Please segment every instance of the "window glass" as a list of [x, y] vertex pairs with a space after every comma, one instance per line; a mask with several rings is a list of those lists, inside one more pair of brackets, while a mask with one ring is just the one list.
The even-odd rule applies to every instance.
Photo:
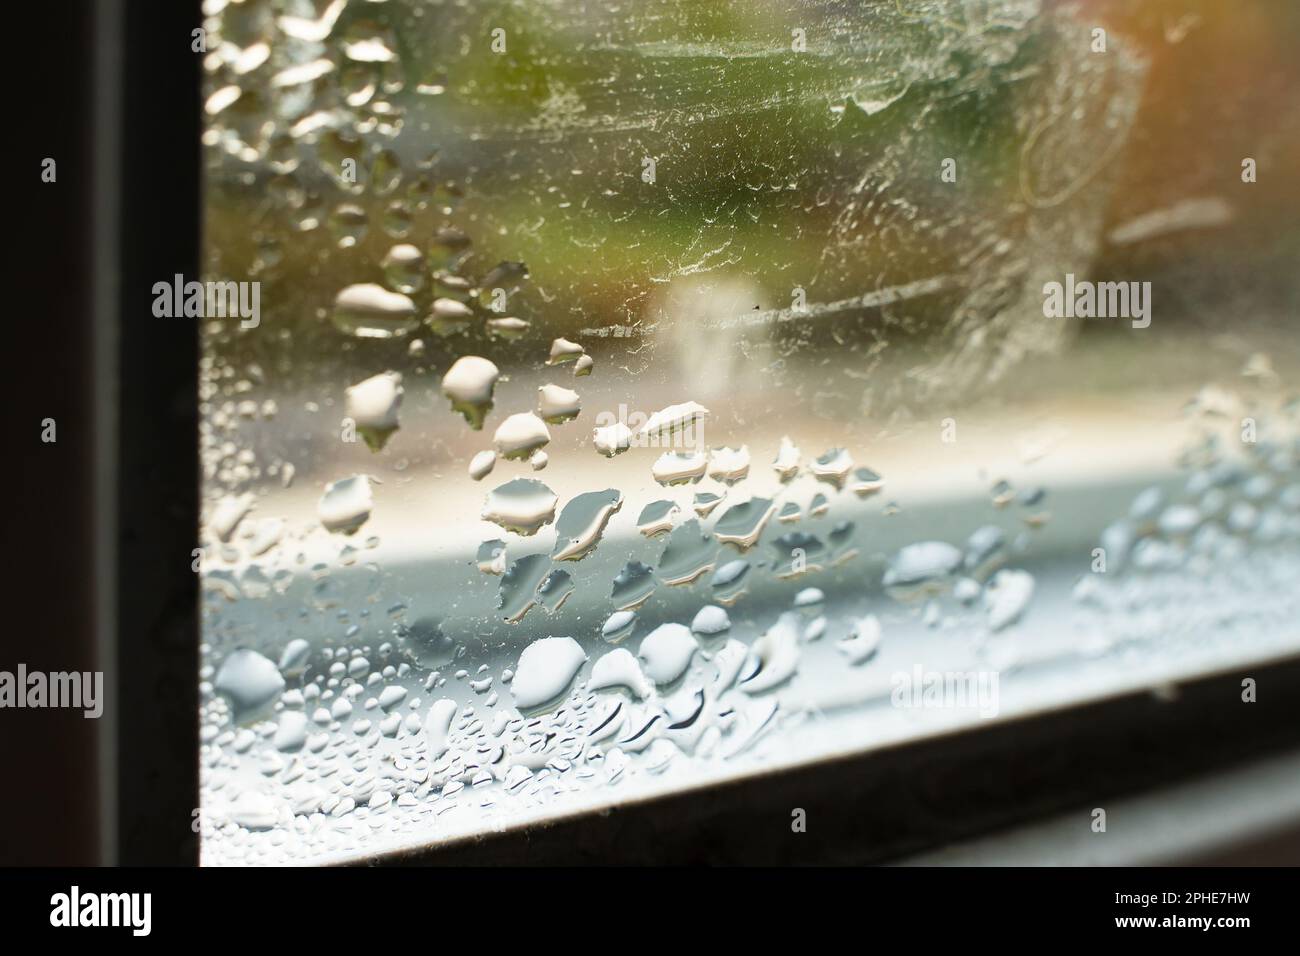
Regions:
[[1293, 652], [1300, 643], [1300, 443], [1297, 439], [1297, 72], [1300, 8], [1286, 3], [892, 0], [868, 3], [323, 0], [207, 0], [204, 25], [205, 303], [200, 449], [204, 469], [201, 826], [205, 864], [324, 861], [456, 838], [978, 724]]

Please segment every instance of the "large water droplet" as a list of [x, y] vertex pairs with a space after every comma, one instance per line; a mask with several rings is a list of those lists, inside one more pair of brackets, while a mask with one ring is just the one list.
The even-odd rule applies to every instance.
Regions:
[[630, 636], [635, 624], [636, 618], [635, 612], [628, 610], [615, 611], [602, 625], [602, 636], [608, 643], [618, 643]]
[[618, 610], [634, 609], [644, 602], [655, 590], [657, 582], [652, 568], [638, 561], [630, 560], [614, 578], [611, 594], [611, 601]]
[[680, 624], [669, 623], [661, 625], [645, 637], [640, 644], [638, 655], [644, 666], [644, 673], [659, 686], [670, 684], [684, 674], [698, 646], [696, 639], [688, 628]]
[[774, 504], [772, 500], [764, 498], [754, 498], [749, 501], [732, 506], [720, 518], [714, 528], [715, 536], [720, 543], [731, 544], [744, 551], [756, 544], [774, 510]]
[[777, 474], [780, 481], [787, 482], [793, 479], [798, 472], [800, 460], [800, 452], [788, 436], [782, 436], [779, 451], [773, 462], [773, 467]]
[[576, 391], [551, 384], [540, 386], [538, 393], [538, 413], [545, 422], [556, 424], [566, 422], [578, 416], [580, 412], [580, 397]]
[[584, 493], [577, 496], [565, 505], [556, 524], [557, 539], [552, 556], [555, 560], [581, 560], [597, 546], [609, 520], [622, 507], [622, 494], [613, 488], [602, 491]]
[[617, 648], [606, 653], [595, 662], [587, 686], [589, 690], [599, 690], [623, 687], [629, 689], [637, 699], [643, 699], [653, 693], [653, 684], [644, 675], [636, 658], [627, 649]]
[[669, 451], [660, 456], [652, 466], [652, 476], [657, 483], [667, 486], [698, 482], [704, 475], [707, 464], [706, 455], [702, 452], [683, 452]]
[[404, 392], [401, 373], [389, 371], [369, 378], [345, 390], [346, 415], [353, 420], [359, 432], [372, 450], [380, 450], [399, 426], [398, 415]]
[[599, 426], [594, 428], [592, 434], [593, 445], [598, 452], [606, 457], [613, 457], [627, 450], [631, 445], [633, 435], [629, 427], [624, 422], [616, 422], [607, 426]]
[[409, 244], [398, 244], [389, 249], [381, 264], [389, 284], [402, 293], [410, 293], [418, 291], [423, 286], [425, 279], [424, 257], [418, 248]]
[[493, 440], [499, 454], [505, 459], [515, 459], [527, 457], [550, 442], [550, 432], [541, 418], [530, 412], [509, 415], [497, 428]]
[[578, 344], [563, 338], [556, 338], [552, 343], [547, 361], [547, 365], [556, 365], [574, 361], [585, 353], [584, 347]]
[[672, 500], [659, 500], [646, 505], [641, 512], [637, 520], [637, 527], [639, 532], [648, 537], [653, 537], [672, 529], [674, 519], [679, 511], [678, 507]]
[[487, 359], [477, 356], [465, 356], [458, 359], [448, 370], [442, 379], [441, 388], [443, 394], [451, 400], [453, 409], [461, 413], [474, 430], [481, 429], [485, 416], [492, 409], [494, 389], [500, 374], [498, 367]]
[[274, 663], [253, 649], [241, 648], [233, 651], [225, 658], [214, 679], [213, 686], [217, 692], [229, 698], [237, 716], [256, 711], [268, 704], [283, 691], [285, 684], [284, 678]]
[[343, 332], [361, 338], [389, 338], [405, 335], [418, 325], [415, 303], [405, 295], [387, 290], [376, 284], [357, 284], [345, 288], [336, 296], [333, 315], [334, 324]]
[[796, 671], [800, 654], [801, 619], [796, 612], [783, 612], [775, 623], [753, 644], [752, 651], [761, 666], [757, 672], [742, 682], [742, 689], [750, 693], [759, 693], [776, 687], [788, 680]]
[[692, 621], [691, 630], [696, 633], [710, 636], [718, 634], [730, 629], [731, 623], [727, 612], [721, 607], [714, 605], [706, 605], [699, 610]]
[[660, 559], [657, 571], [661, 580], [670, 585], [680, 585], [688, 583], [713, 568], [718, 546], [714, 539], [702, 533], [698, 519], [692, 519], [672, 530]]
[[708, 477], [731, 486], [746, 477], [750, 467], [750, 457], [747, 445], [736, 448], [725, 447], [713, 449], [710, 454], [708, 469]]
[[368, 519], [373, 506], [373, 501], [369, 478], [364, 475], [355, 475], [329, 484], [318, 504], [318, 515], [323, 526], [332, 533], [354, 534]]
[[652, 446], [670, 441], [675, 434], [695, 427], [706, 419], [710, 413], [708, 409], [693, 401], [668, 406], [651, 414], [639, 431], [638, 436], [644, 443]]
[[555, 701], [566, 693], [570, 685], [587, 658], [578, 643], [569, 637], [548, 637], [532, 642], [521, 655], [510, 687], [517, 707], [525, 711], [534, 709]]
[[523, 535], [532, 535], [554, 518], [557, 496], [542, 482], [532, 479], [517, 478], [500, 486], [488, 494], [482, 514], [483, 519], [496, 523], [507, 530]]
[[504, 574], [499, 584], [497, 608], [502, 612], [503, 619], [510, 623], [518, 623], [539, 600], [538, 590], [551, 563], [546, 554], [529, 554], [515, 560]]
[[830, 484], [838, 489], [842, 488], [849, 473], [853, 466], [853, 460], [847, 451], [841, 447], [829, 451], [814, 460], [810, 469], [813, 475], [819, 480]]
[[885, 572], [883, 582], [885, 587], [901, 589], [926, 588], [942, 584], [961, 564], [963, 556], [961, 551], [947, 542], [929, 541], [905, 546], [893, 556]]

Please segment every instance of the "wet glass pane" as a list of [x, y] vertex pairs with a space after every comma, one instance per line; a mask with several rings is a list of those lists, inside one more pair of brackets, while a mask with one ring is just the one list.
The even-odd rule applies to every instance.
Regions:
[[869, 3], [258, 0], [207, 2], [205, 276], [231, 308], [205, 325], [203, 365], [203, 859], [216, 864], [338, 859], [444, 840], [880, 746], [1294, 652], [1300, 643], [1300, 479], [1296, 389], [1299, 117], [1294, 109], [1300, 8], [1288, 3], [881, 0]]

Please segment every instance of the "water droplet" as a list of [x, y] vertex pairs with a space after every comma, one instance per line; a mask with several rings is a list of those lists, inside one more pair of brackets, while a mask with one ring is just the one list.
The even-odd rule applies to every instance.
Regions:
[[783, 612], [776, 623], [754, 642], [752, 653], [758, 660], [759, 668], [756, 673], [742, 681], [741, 687], [748, 693], [759, 693], [777, 687], [792, 677], [799, 663], [801, 620], [795, 612]]
[[311, 644], [303, 638], [295, 638], [287, 643], [282, 653], [278, 668], [283, 675], [298, 676], [305, 670], [311, 651]]
[[637, 520], [638, 531], [648, 537], [654, 537], [672, 529], [674, 519], [679, 512], [677, 505], [672, 500], [660, 500], [646, 504]]
[[671, 451], [665, 453], [656, 460], [652, 467], [652, 478], [660, 484], [667, 486], [698, 482], [704, 476], [707, 460], [704, 452], [685, 452]]
[[621, 509], [623, 500], [620, 492], [614, 489], [579, 494], [565, 505], [556, 524], [557, 539], [552, 556], [555, 560], [580, 560], [588, 555], [597, 545], [610, 518]]
[[883, 480], [880, 475], [868, 468], [857, 468], [852, 473], [848, 489], [860, 498], [866, 498], [880, 491], [883, 487]]
[[532, 642], [521, 654], [511, 686], [515, 704], [521, 711], [532, 710], [555, 701], [564, 695], [587, 658], [578, 643], [569, 637], [547, 637]]
[[803, 532], [796, 531], [780, 536], [769, 544], [777, 556], [773, 566], [773, 573], [780, 578], [791, 578], [821, 570], [822, 566], [821, 562], [827, 553], [826, 545], [817, 536]]
[[273, 746], [280, 752], [295, 752], [302, 749], [307, 739], [308, 722], [305, 714], [299, 711], [286, 710], [281, 713], [272, 742]]
[[973, 532], [967, 542], [964, 564], [967, 570], [972, 571], [979, 569], [1003, 548], [1006, 537], [1002, 529], [994, 525], [986, 525]]
[[449, 737], [452, 723], [458, 711], [458, 706], [455, 701], [442, 697], [431, 706], [424, 723], [424, 728], [430, 759], [437, 759], [447, 752], [450, 746]]
[[622, 687], [629, 689], [637, 699], [643, 699], [653, 693], [654, 686], [644, 675], [636, 658], [627, 649], [617, 648], [606, 653], [598, 659], [593, 666], [590, 679], [587, 684], [588, 690], [601, 690]]
[[390, 711], [405, 700], [408, 692], [406, 688], [398, 685], [391, 685], [384, 688], [381, 692], [378, 698], [378, 703], [381, 709], [385, 711]]
[[751, 748], [776, 722], [775, 718], [779, 710], [779, 702], [777, 696], [773, 696], [753, 703], [739, 712], [740, 724], [733, 733], [727, 749], [723, 753], [724, 759], [731, 759]]
[[541, 418], [530, 412], [523, 412], [508, 416], [497, 428], [493, 440], [499, 454], [506, 459], [526, 458], [536, 450], [550, 442], [550, 433]]
[[241, 791], [233, 802], [229, 812], [231, 821], [239, 826], [251, 831], [261, 831], [273, 829], [280, 817], [280, 805], [270, 795], [250, 790]]
[[630, 636], [636, 621], [636, 613], [629, 610], [619, 610], [609, 616], [602, 626], [602, 638], [610, 643], [618, 643]]
[[644, 638], [639, 647], [638, 655], [644, 667], [645, 674], [659, 686], [670, 684], [684, 674], [698, 646], [696, 640], [687, 627], [673, 622], [659, 626]]
[[496, 365], [487, 359], [476, 356], [463, 356], [452, 365], [442, 379], [441, 388], [443, 395], [451, 400], [453, 409], [461, 413], [472, 428], [477, 430], [482, 428], [484, 418], [493, 406], [493, 394], [500, 372]]
[[386, 63], [396, 60], [397, 56], [391, 47], [391, 41], [383, 35], [378, 25], [368, 21], [354, 21], [341, 43], [344, 54], [351, 60], [361, 63]]
[[391, 247], [385, 255], [381, 265], [388, 283], [402, 293], [410, 293], [418, 291], [424, 284], [424, 255], [412, 244], [398, 244]]
[[927, 588], [941, 584], [962, 564], [962, 552], [946, 542], [928, 541], [905, 546], [893, 556], [885, 572], [883, 582], [886, 588], [901, 589]]
[[795, 597], [794, 602], [794, 607], [807, 607], [822, 604], [825, 600], [825, 595], [819, 588], [809, 587], [798, 592]]
[[616, 422], [607, 426], [599, 426], [594, 428], [592, 434], [593, 445], [601, 455], [611, 458], [625, 451], [630, 447], [633, 436], [628, 426], [622, 422]]
[[774, 504], [772, 500], [764, 498], [754, 498], [749, 501], [732, 506], [721, 516], [714, 528], [715, 537], [720, 543], [733, 545], [743, 552], [756, 544], [767, 524], [774, 510]]
[[731, 625], [728, 613], [721, 607], [714, 605], [706, 605], [699, 610], [693, 619], [690, 629], [696, 633], [710, 636], [718, 634], [730, 629]]
[[346, 415], [354, 421], [358, 431], [372, 450], [381, 450], [391, 435], [399, 426], [398, 415], [404, 392], [401, 373], [389, 371], [369, 378], [345, 390]]
[[551, 366], [574, 361], [579, 357], [585, 354], [585, 350], [583, 346], [563, 338], [556, 338], [552, 343], [546, 364]]
[[990, 629], [995, 632], [1003, 629], [1019, 619], [1032, 598], [1035, 584], [1033, 576], [1026, 571], [1005, 569], [996, 573], [986, 586], [984, 594], [988, 612]]
[[851, 664], [856, 666], [866, 662], [876, 654], [881, 640], [881, 626], [876, 616], [869, 615], [854, 622], [850, 636], [836, 644], [838, 651], [846, 656]]
[[675, 434], [688, 428], [692, 430], [710, 414], [708, 409], [693, 401], [668, 406], [651, 414], [638, 433], [638, 438], [650, 445], [670, 441]]
[[735, 559], [721, 566], [711, 578], [710, 585], [713, 592], [713, 599], [725, 604], [733, 604], [744, 591], [751, 565], [747, 560]]
[[339, 248], [346, 249], [355, 246], [365, 235], [368, 223], [368, 216], [363, 208], [350, 202], [337, 206], [329, 222]]
[[227, 85], [213, 92], [205, 102], [204, 109], [209, 116], [216, 116], [236, 102], [243, 93], [238, 85]]
[[430, 324], [435, 333], [444, 336], [459, 334], [467, 329], [474, 317], [472, 309], [464, 303], [452, 298], [440, 297], [433, 301], [430, 314]]
[[715, 697], [719, 696], [733, 685], [739, 676], [749, 654], [749, 649], [740, 641], [729, 638], [712, 658], [716, 673], [712, 688]]
[[788, 436], [783, 436], [778, 453], [773, 462], [773, 467], [782, 483], [788, 482], [794, 478], [798, 472], [801, 454]]
[[330, 35], [339, 16], [347, 4], [348, 0], [333, 0], [318, 19], [313, 19], [290, 16], [280, 16], [276, 22], [279, 28], [287, 37], [313, 43], [322, 42]]
[[528, 321], [515, 317], [500, 317], [488, 319], [486, 323], [486, 327], [490, 335], [509, 340], [521, 337], [532, 326]]
[[502, 613], [503, 619], [509, 623], [518, 623], [539, 600], [538, 590], [551, 563], [546, 554], [530, 554], [516, 559], [502, 577], [499, 585], [497, 607]]
[[656, 588], [657, 584], [652, 568], [638, 561], [630, 560], [614, 578], [610, 597], [617, 610], [633, 610], [644, 602]]
[[[684, 687], [677, 693], [672, 695], [662, 702], [668, 722], [665, 731], [681, 731], [691, 728], [696, 724], [704, 710], [706, 697], [702, 687]], [[672, 735], [685, 741], [690, 735]]]
[[325, 492], [318, 504], [318, 515], [323, 526], [332, 533], [354, 534], [368, 519], [373, 507], [373, 501], [369, 478], [364, 475], [355, 475], [326, 485]]
[[991, 492], [993, 505], [998, 508], [1003, 508], [1013, 500], [1014, 496], [1014, 490], [1009, 482], [1004, 479], [997, 482], [993, 487]]
[[691, 519], [676, 528], [671, 532], [659, 561], [658, 576], [668, 585], [682, 585], [692, 581], [713, 567], [718, 545], [714, 539], [702, 533], [698, 519]]
[[982, 590], [979, 582], [969, 577], [961, 577], [954, 583], [953, 594], [954, 598], [964, 606], [971, 606], [980, 595]]
[[229, 541], [242, 520], [252, 508], [255, 498], [250, 492], [239, 495], [224, 496], [217, 504], [208, 522], [209, 529], [223, 542]]
[[697, 515], [701, 518], [707, 518], [712, 512], [725, 498], [719, 495], [708, 492], [697, 492], [694, 497], [693, 507]]
[[[370, 184], [371, 192], [377, 196], [385, 196], [397, 189], [401, 182], [403, 172], [400, 160], [393, 150], [384, 149], [379, 152], [372, 163], [370, 173]], [[419, 255], [418, 250], [414, 250], [419, 258], [422, 266], [423, 257]]]
[[495, 451], [490, 449], [476, 453], [472, 458], [468, 467], [468, 474], [472, 480], [478, 481], [487, 476], [494, 468], [497, 457]]
[[504, 542], [498, 539], [481, 542], [476, 555], [477, 568], [482, 572], [497, 575], [505, 573], [506, 547]]
[[733, 485], [747, 476], [750, 468], [750, 457], [747, 445], [736, 448], [723, 447], [711, 450], [708, 467], [708, 474], [710, 478], [728, 485]]
[[846, 479], [853, 466], [852, 458], [844, 448], [837, 448], [828, 451], [814, 460], [810, 470], [817, 479], [832, 485], [837, 489], [843, 488]]
[[1195, 507], [1188, 505], [1175, 505], [1167, 508], [1161, 513], [1158, 523], [1159, 530], [1164, 534], [1173, 537], [1179, 537], [1188, 535], [1198, 527], [1203, 519], [1200, 513]]
[[552, 424], [558, 424], [574, 419], [580, 412], [580, 397], [576, 391], [551, 384], [540, 386], [538, 393], [538, 413], [543, 420]]
[[575, 585], [569, 572], [562, 569], [556, 569], [549, 573], [537, 589], [538, 601], [550, 612], [556, 612], [574, 591]]
[[270, 79], [270, 86], [274, 89], [285, 89], [313, 82], [325, 76], [334, 71], [335, 67], [333, 62], [325, 58], [320, 58], [315, 60], [299, 63], [281, 70]]
[[415, 304], [407, 296], [397, 292], [391, 292], [376, 284], [355, 284], [339, 292], [335, 300], [333, 322], [341, 331], [359, 338], [390, 338], [405, 335], [418, 325]]
[[275, 699], [284, 689], [285, 681], [275, 664], [261, 654], [251, 649], [241, 648], [233, 651], [225, 658], [214, 679], [213, 686], [216, 691], [229, 699], [237, 716], [257, 711]]

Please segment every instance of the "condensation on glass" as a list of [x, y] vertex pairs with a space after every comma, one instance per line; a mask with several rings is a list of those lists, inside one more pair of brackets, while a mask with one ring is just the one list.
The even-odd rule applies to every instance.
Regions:
[[205, 281], [257, 284], [257, 316], [205, 317], [202, 363], [202, 860], [210, 865], [338, 860], [496, 830], [929, 735], [1294, 652], [1300, 642], [1300, 478], [1297, 471], [1297, 65], [1300, 13], [1290, 5], [921, 0], [864, 3], [259, 0], [206, 2], [204, 28]]

